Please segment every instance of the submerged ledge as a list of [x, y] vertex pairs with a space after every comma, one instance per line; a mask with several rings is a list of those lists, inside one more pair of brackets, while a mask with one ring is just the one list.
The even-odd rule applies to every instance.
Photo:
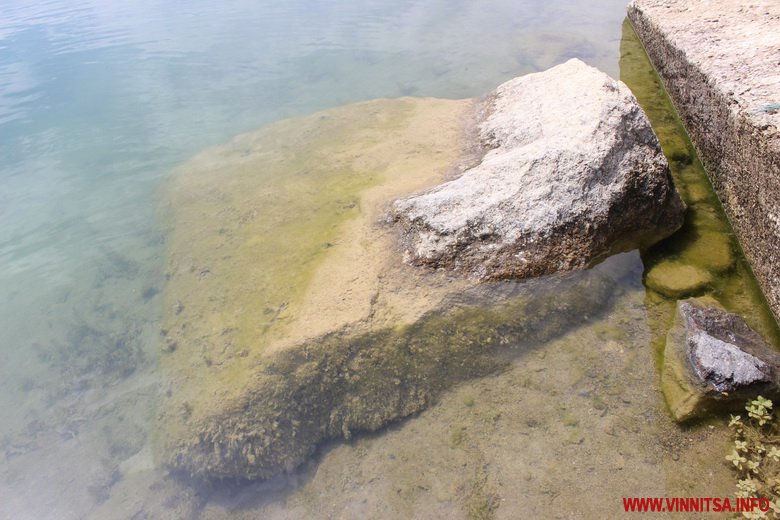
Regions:
[[780, 10], [775, 2], [759, 2], [749, 6], [727, 0], [685, 2], [673, 0], [635, 0], [628, 6], [628, 16], [674, 103], [695, 146], [776, 319], [780, 316], [780, 200], [780, 80], [777, 50], [780, 46]]

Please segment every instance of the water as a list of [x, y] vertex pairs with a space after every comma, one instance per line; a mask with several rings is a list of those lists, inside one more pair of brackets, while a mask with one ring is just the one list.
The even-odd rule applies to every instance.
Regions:
[[[413, 95], [456, 99], [481, 95], [510, 77], [545, 68], [575, 56], [617, 77], [624, 2], [503, 1], [477, 2], [298, 1], [286, 2], [130, 2], [72, 1], [28, 2], [6, 0], [0, 12], [0, 459], [0, 518], [28, 519], [125, 518], [222, 518], [242, 508], [249, 517], [261, 510], [267, 517], [316, 517], [327, 501], [328, 516], [409, 517], [415, 503], [432, 515], [477, 516], [525, 511], [517, 497], [535, 497], [537, 507], [575, 508], [578, 484], [630, 466], [629, 455], [655, 462], [636, 466], [629, 479], [638, 495], [647, 479], [673, 479], [666, 452], [652, 443], [661, 428], [671, 440], [678, 434], [663, 423], [663, 409], [649, 373], [630, 383], [583, 370], [572, 379], [549, 386], [536, 368], [597, 365], [594, 352], [578, 352], [576, 330], [529, 355], [530, 365], [495, 380], [496, 393], [489, 397], [482, 382], [470, 383], [443, 397], [442, 405], [387, 435], [326, 449], [316, 465], [305, 468], [294, 483], [275, 481], [204, 492], [184, 485], [156, 469], [151, 448], [156, 399], [166, 392], [158, 371], [165, 282], [165, 239], [158, 211], [159, 191], [172, 169], [203, 149], [277, 120], [367, 99]], [[628, 256], [626, 292], [596, 330], [588, 326], [586, 335], [609, 355], [633, 345], [648, 345], [639, 255]], [[545, 439], [564, 440], [570, 457], [591, 468], [599, 456], [611, 462], [583, 474], [563, 468], [554, 453], [533, 461], [509, 440], [517, 422], [521, 420], [530, 443], [549, 452]], [[525, 493], [514, 493], [478, 467], [487, 460], [500, 467], [508, 452], [488, 448], [498, 443], [517, 455], [517, 468], [503, 468], [506, 482], [524, 482]], [[661, 423], [642, 431], [650, 451], [637, 454], [627, 443], [619, 450], [606, 441], [617, 431], [635, 435], [639, 416]], [[433, 502], [422, 499], [432, 478], [411, 462], [415, 455], [443, 471]], [[551, 391], [584, 400], [580, 409], [543, 411]], [[710, 433], [698, 431], [677, 455], [694, 460]], [[383, 456], [414, 441], [422, 430], [420, 448], [391, 459], [408, 461], [389, 464]], [[608, 431], [577, 457], [580, 431]], [[510, 403], [523, 398], [531, 418], [517, 416]], [[520, 392], [509, 384], [514, 376], [527, 378]], [[632, 398], [613, 389], [627, 384], [636, 390]], [[448, 460], [466, 463], [467, 470], [456, 470]], [[613, 416], [600, 413], [620, 408], [631, 409]], [[653, 353], [635, 349], [640, 362]], [[629, 361], [616, 362], [615, 371], [625, 370]], [[465, 428], [450, 431], [456, 419]]]

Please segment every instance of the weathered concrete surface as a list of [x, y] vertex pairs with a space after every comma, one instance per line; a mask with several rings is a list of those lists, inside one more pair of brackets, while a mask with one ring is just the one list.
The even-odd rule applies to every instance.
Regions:
[[454, 269], [482, 279], [522, 278], [555, 272], [586, 268], [614, 253], [649, 245], [673, 233], [682, 225], [684, 206], [672, 182], [667, 162], [645, 115], [627, 86], [575, 58], [547, 71], [515, 78], [499, 86], [489, 99], [484, 120], [479, 123], [478, 140], [488, 150], [481, 162], [459, 177], [422, 194], [395, 202], [394, 214], [403, 227], [407, 258], [416, 264]]
[[780, 3], [773, 1], [755, 1], [748, 4], [726, 0], [633, 0], [628, 8], [628, 16], [666, 87], [696, 147], [759, 282], [776, 317], [780, 316], [780, 206], [780, 108], [780, 25]]
[[713, 298], [679, 300], [674, 324], [667, 337], [662, 376], [662, 386], [666, 400], [674, 418], [679, 421], [701, 416], [719, 410], [742, 407], [746, 399], [759, 394], [774, 395], [778, 392], [777, 380], [780, 373], [780, 355], [775, 351], [737, 315], [724, 311]]

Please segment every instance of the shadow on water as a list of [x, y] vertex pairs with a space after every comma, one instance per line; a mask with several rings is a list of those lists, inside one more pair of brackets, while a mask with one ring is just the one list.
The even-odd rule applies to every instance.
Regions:
[[662, 84], [628, 19], [624, 19], [621, 43], [620, 79], [628, 85], [647, 114], [669, 163], [675, 183], [687, 207], [684, 225], [677, 233], [641, 253], [645, 267], [644, 277], [648, 286], [646, 301], [653, 337], [654, 350], [660, 367], [667, 332], [671, 324], [677, 299], [704, 294], [711, 294], [728, 310], [743, 316], [750, 325], [769, 341], [780, 349], [780, 330], [769, 309], [702, 165]]

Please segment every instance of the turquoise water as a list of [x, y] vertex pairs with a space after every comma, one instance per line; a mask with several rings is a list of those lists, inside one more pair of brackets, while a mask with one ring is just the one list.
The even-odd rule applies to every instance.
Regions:
[[510, 77], [546, 68], [576, 56], [617, 77], [621, 26], [626, 2], [515, 1], [349, 2], [342, 0], [271, 2], [266, 1], [128, 2], [76, 1], [29, 2], [5, 0], [0, 11], [0, 504], [0, 518], [38, 519], [107, 518], [106, 505], [115, 500], [114, 484], [133, 467], [147, 467], [151, 456], [143, 451], [160, 385], [156, 372], [164, 277], [164, 244], [155, 212], [156, 190], [170, 169], [204, 148], [276, 120], [365, 99], [414, 95], [456, 98], [479, 96]]

